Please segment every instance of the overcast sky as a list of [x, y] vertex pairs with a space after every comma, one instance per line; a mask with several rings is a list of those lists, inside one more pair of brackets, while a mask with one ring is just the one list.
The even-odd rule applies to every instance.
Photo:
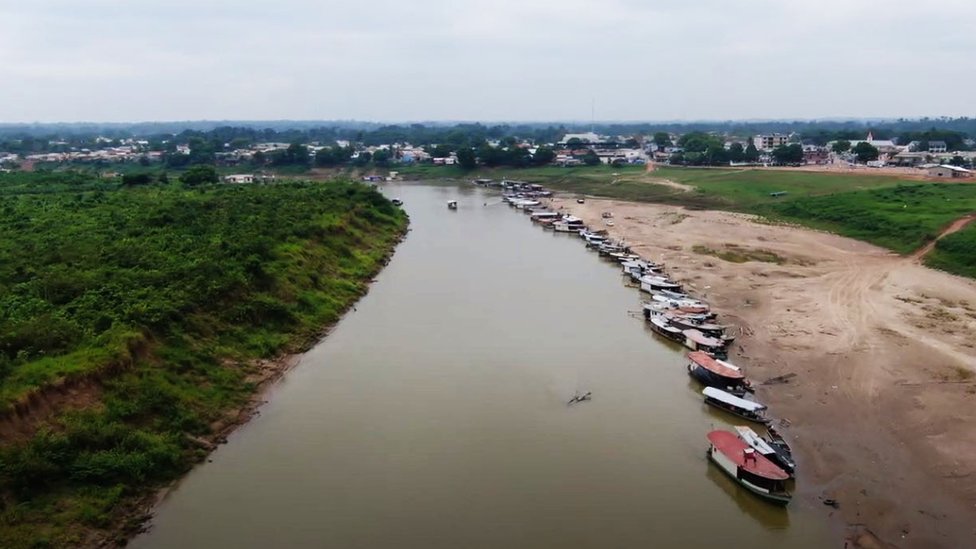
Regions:
[[592, 100], [597, 120], [643, 120], [976, 115], [976, 0], [450, 0], [162, 0], [0, 0], [0, 122], [275, 119], [440, 120], [590, 120]]

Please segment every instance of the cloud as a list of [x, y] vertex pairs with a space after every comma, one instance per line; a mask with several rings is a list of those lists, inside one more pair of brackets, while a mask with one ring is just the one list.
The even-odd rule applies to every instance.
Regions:
[[204, 1], [39, 0], [0, 6], [0, 59], [6, 78], [0, 89], [0, 121], [232, 119], [503, 120], [589, 119], [592, 100], [600, 120], [953, 115], [973, 114], [969, 91], [976, 82], [976, 3], [966, 0], [938, 0], [922, 3], [899, 0], [827, 0], [799, 3], [765, 0], [670, 2], [654, 0], [420, 0], [416, 2], [280, 0], [274, 2]]

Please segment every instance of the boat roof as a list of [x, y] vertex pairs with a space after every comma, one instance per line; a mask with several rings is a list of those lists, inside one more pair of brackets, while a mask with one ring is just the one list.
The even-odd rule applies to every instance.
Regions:
[[755, 459], [746, 460], [744, 450], [751, 448], [731, 432], [719, 430], [709, 432], [707, 437], [711, 445], [732, 461], [739, 467], [753, 474], [772, 480], [786, 480], [790, 477], [787, 473], [760, 454], [754, 454]]
[[552, 217], [560, 215], [556, 212], [548, 211], [536, 211], [531, 214], [531, 217]]
[[700, 345], [720, 347], [725, 343], [718, 339], [706, 336], [703, 333], [696, 329], [688, 329], [684, 331], [685, 336], [689, 339]]
[[775, 450], [751, 428], [747, 426], [735, 426], [735, 430], [737, 431], [739, 438], [764, 455], [774, 454]]
[[743, 379], [744, 375], [740, 369], [732, 368], [701, 351], [695, 351], [687, 354], [689, 359], [696, 364], [722, 377], [732, 379]]
[[749, 411], [754, 412], [765, 410], [766, 406], [754, 401], [749, 401], [713, 387], [707, 387], [701, 392], [705, 396], [725, 403], [726, 404]]
[[666, 330], [677, 333], [681, 333], [681, 330], [669, 325], [666, 321], [660, 319], [655, 317], [649, 320], [654, 324]]

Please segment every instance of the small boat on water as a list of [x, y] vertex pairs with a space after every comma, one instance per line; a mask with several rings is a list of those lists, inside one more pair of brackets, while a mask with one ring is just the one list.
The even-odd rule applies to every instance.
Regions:
[[787, 505], [793, 496], [785, 487], [790, 475], [758, 453], [747, 444], [728, 431], [716, 430], [707, 434], [709, 442], [708, 456], [719, 468], [742, 486], [753, 493], [769, 501], [782, 505]]
[[705, 335], [697, 329], [686, 329], [682, 331], [685, 336], [685, 346], [694, 351], [702, 351], [716, 358], [723, 359], [727, 358], [727, 350], [728, 344], [724, 339], [709, 337]]
[[577, 403], [588, 401], [590, 401], [592, 397], [592, 392], [588, 391], [582, 394], [578, 392], [567, 402], [567, 405], [571, 405]]
[[398, 206], [402, 206], [403, 205], [403, 201], [401, 199], [397, 198], [393, 198], [391, 201], [394, 205]]
[[664, 320], [660, 318], [651, 318], [649, 322], [652, 330], [656, 333], [666, 338], [680, 343], [684, 343], [685, 337], [682, 331], [672, 326]]
[[645, 275], [640, 278], [640, 289], [645, 292], [652, 293], [659, 292], [665, 290], [676, 291], [681, 289], [681, 285], [663, 276], [651, 275]]
[[663, 303], [671, 307], [694, 313], [710, 313], [710, 308], [707, 303], [692, 298], [680, 299], [674, 299], [656, 294], [652, 294], [652, 300], [654, 301]]
[[779, 452], [785, 453], [787, 455], [792, 459], [792, 450], [790, 446], [783, 436], [771, 425], [767, 427], [767, 435], [766, 439], [767, 443]]
[[531, 213], [530, 218], [533, 222], [539, 222], [547, 220], [549, 221], [553, 221], [560, 218], [562, 216], [559, 213], [546, 210], [541, 210], [539, 211], [535, 211]]
[[458, 206], [458, 204], [456, 200], [452, 200], [447, 202], [447, 208], [453, 210], [457, 210]]
[[565, 232], [578, 233], [582, 230], [585, 230], [585, 226], [583, 220], [577, 217], [571, 216], [565, 216], [560, 220], [554, 222], [553, 227], [556, 232]]
[[747, 426], [736, 426], [735, 429], [740, 439], [754, 449], [764, 457], [782, 469], [790, 476], [794, 476], [796, 466], [791, 454], [775, 447], [759, 435], [751, 428]]
[[615, 253], [609, 253], [610, 258], [619, 262], [620, 263], [631, 262], [639, 260], [641, 256], [627, 252], [619, 252]]
[[687, 367], [689, 375], [706, 386], [718, 388], [737, 396], [743, 396], [750, 388], [744, 374], [741, 369], [727, 362], [716, 359], [701, 351], [695, 351], [688, 354], [689, 363]]
[[702, 315], [686, 315], [675, 312], [671, 312], [665, 315], [669, 321], [675, 326], [684, 329], [694, 329], [699, 331], [707, 337], [722, 340], [725, 346], [729, 345], [734, 341], [735, 337], [726, 335], [727, 326], [711, 323]]
[[675, 312], [682, 315], [693, 315], [700, 318], [707, 319], [715, 319], [716, 313], [707, 310], [700, 307], [681, 307], [672, 305], [663, 301], [653, 300], [643, 304], [643, 312], [645, 319], [649, 319], [656, 314], [664, 312]]
[[765, 417], [764, 413], [767, 407], [757, 402], [751, 401], [713, 387], [707, 387], [702, 391], [705, 403], [739, 417], [761, 424], [767, 424], [771, 421]]

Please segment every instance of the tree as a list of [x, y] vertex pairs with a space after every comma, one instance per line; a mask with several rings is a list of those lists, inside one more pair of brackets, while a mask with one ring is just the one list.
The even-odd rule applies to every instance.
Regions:
[[353, 164], [358, 167], [363, 167], [369, 164], [372, 159], [372, 154], [367, 151], [361, 151], [357, 157], [353, 159]]
[[744, 160], [747, 162], [756, 162], [760, 159], [760, 154], [757, 148], [754, 144], [751, 139], [747, 146], [744, 153]]
[[705, 152], [713, 145], [724, 148], [724, 142], [717, 137], [703, 132], [690, 132], [682, 136], [678, 141], [678, 145], [685, 149], [686, 152]]
[[152, 183], [152, 176], [148, 173], [131, 173], [122, 175], [122, 186], [129, 186], [146, 185]]
[[555, 152], [549, 147], [545, 146], [541, 146], [536, 149], [536, 151], [533, 157], [533, 163], [540, 166], [547, 165], [553, 162], [556, 156]]
[[339, 163], [339, 159], [335, 151], [332, 147], [325, 147], [315, 152], [315, 165], [322, 167], [331, 167], [336, 165]]
[[451, 146], [447, 144], [441, 144], [433, 147], [429, 151], [432, 157], [437, 158], [444, 158], [449, 157], [453, 150]]
[[583, 158], [583, 163], [589, 166], [593, 166], [597, 165], [601, 163], [599, 156], [591, 149], [589, 148]]
[[474, 150], [469, 147], [462, 147], [457, 150], [458, 165], [465, 170], [474, 170], [477, 166], [477, 158]]
[[775, 161], [780, 164], [792, 164], [801, 163], [803, 160], [803, 150], [801, 145], [795, 143], [788, 145], [781, 145], [772, 151], [772, 156]]
[[197, 186], [209, 183], [218, 183], [219, 177], [215, 169], [211, 166], [201, 165], [197, 165], [190, 168], [180, 176], [180, 181], [186, 186]]
[[858, 162], [865, 163], [869, 161], [877, 160], [879, 156], [879, 150], [869, 143], [865, 141], [861, 141], [852, 149]]
[[252, 154], [250, 162], [254, 166], [261, 167], [265, 165], [267, 161], [267, 158], [264, 152], [260, 151], [257, 151]]
[[726, 151], [723, 145], [714, 143], [709, 145], [704, 155], [704, 162], [709, 165], [714, 165], [727, 164], [729, 159], [728, 151]]
[[160, 172], [157, 179], [160, 184], [164, 184], [164, 185], [169, 183], [169, 178], [167, 172], [163, 171], [164, 172]]
[[566, 146], [571, 149], [579, 148], [583, 145], [583, 141], [580, 139], [575, 137], [570, 139], [566, 142]]
[[390, 151], [386, 149], [379, 149], [372, 155], [372, 160], [374, 164], [379, 167], [389, 167], [392, 155]]
[[955, 155], [950, 159], [949, 164], [955, 166], [963, 166], [966, 164], [966, 160], [961, 156], [959, 155]]
[[850, 141], [844, 140], [838, 140], [833, 143], [831, 150], [835, 153], [843, 153], [849, 151], [851, 147]]
[[744, 161], [746, 157], [745, 150], [742, 144], [738, 142], [734, 142], [736, 143], [732, 143], [728, 152], [729, 160], [736, 163]]
[[656, 132], [653, 136], [653, 142], [661, 149], [672, 146], [672, 142], [670, 136], [667, 132]]

